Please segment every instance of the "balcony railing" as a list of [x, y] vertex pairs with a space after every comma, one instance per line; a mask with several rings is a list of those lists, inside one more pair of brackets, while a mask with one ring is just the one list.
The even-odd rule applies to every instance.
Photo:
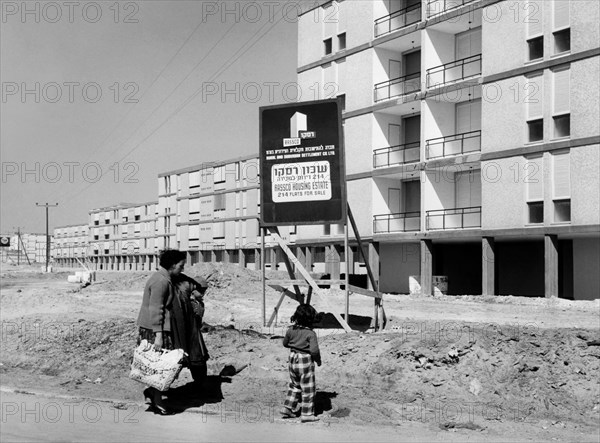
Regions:
[[476, 0], [427, 0], [427, 17], [429, 18], [442, 13], [459, 7], [465, 4], [472, 2]]
[[379, 233], [404, 232], [420, 231], [420, 212], [406, 212], [404, 213], [387, 214], [379, 215], [374, 215], [373, 224], [373, 233]]
[[481, 227], [481, 206], [476, 206], [474, 207], [458, 208], [426, 211], [426, 230], [432, 230], [460, 229], [467, 228], [476, 228]]
[[463, 154], [471, 152], [476, 152], [481, 150], [481, 131], [479, 130], [469, 132], [443, 137], [426, 140], [426, 158], [431, 159]]
[[411, 24], [419, 22], [421, 18], [421, 4], [416, 4], [389, 14], [376, 20], [374, 29], [375, 37], [381, 36], [402, 28]]
[[482, 74], [482, 57], [480, 53], [469, 57], [444, 64], [433, 68], [427, 69], [426, 82], [427, 88], [434, 86], [438, 86]]
[[405, 95], [413, 92], [417, 92], [421, 90], [420, 79], [420, 73], [414, 73], [401, 77], [378, 83], [374, 87], [374, 101], [377, 102], [388, 99]]
[[377, 149], [373, 151], [373, 167], [377, 168], [416, 162], [420, 161], [420, 142], [415, 142], [406, 144], [400, 145]]

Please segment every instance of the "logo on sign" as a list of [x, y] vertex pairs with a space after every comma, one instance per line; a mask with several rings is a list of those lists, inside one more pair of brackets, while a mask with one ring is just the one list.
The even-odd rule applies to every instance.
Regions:
[[301, 139], [312, 139], [316, 138], [316, 132], [314, 131], [300, 131], [299, 134]]

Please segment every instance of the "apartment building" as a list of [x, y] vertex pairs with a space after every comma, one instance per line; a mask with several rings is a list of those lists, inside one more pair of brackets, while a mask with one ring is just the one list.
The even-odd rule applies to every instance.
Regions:
[[[299, 17], [298, 78], [300, 90], [319, 93], [318, 99], [342, 96], [348, 199], [362, 237], [367, 240], [369, 257], [382, 291], [407, 293], [412, 280], [426, 293], [432, 293], [434, 280], [447, 282], [448, 294], [506, 294], [591, 299], [600, 294], [600, 199], [599, 166], [600, 120], [598, 98], [600, 64], [599, 3], [595, 1], [399, 0], [371, 0], [367, 1], [329, 1], [308, 9]], [[336, 265], [334, 272], [345, 272], [341, 250], [344, 226], [300, 226], [297, 233], [296, 245], [318, 245]], [[355, 264], [357, 253], [353, 253], [351, 273], [362, 272]]]
[[54, 240], [51, 255], [55, 266], [66, 267], [77, 267], [81, 266], [81, 262], [85, 262], [89, 254], [89, 228], [88, 224], [83, 224], [79, 225], [73, 225], [58, 227], [53, 230], [53, 236]]
[[89, 213], [88, 258], [95, 270], [152, 270], [156, 268], [158, 249], [155, 236], [156, 226], [156, 213], [157, 201], [143, 203], [124, 203], [104, 208], [92, 209]]
[[[45, 263], [46, 259], [46, 250], [47, 246], [46, 241], [46, 235], [37, 233], [22, 233], [19, 235], [13, 235], [10, 240], [10, 245], [7, 252], [9, 261], [25, 263], [30, 262]], [[51, 251], [53, 246], [53, 239], [50, 235], [50, 245]]]

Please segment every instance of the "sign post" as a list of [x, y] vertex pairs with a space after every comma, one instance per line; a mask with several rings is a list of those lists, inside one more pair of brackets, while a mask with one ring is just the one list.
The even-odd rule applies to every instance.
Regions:
[[[261, 202], [260, 225], [262, 229], [269, 228], [279, 245], [306, 280], [317, 296], [322, 296], [315, 282], [278, 235], [276, 227], [280, 225], [341, 224], [347, 226], [347, 208], [345, 166], [340, 98], [316, 101], [260, 107], [260, 138]], [[335, 310], [333, 314], [344, 329], [349, 332], [347, 311], [345, 320]], [[295, 274], [288, 265], [289, 276], [295, 280]], [[263, 290], [263, 307], [267, 293]], [[327, 301], [322, 297], [322, 301], [327, 305]]]

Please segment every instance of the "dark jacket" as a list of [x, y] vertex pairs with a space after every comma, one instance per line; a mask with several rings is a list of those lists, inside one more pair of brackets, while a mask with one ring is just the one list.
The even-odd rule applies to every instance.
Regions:
[[141, 306], [137, 321], [137, 325], [155, 332], [166, 331], [171, 331], [171, 315], [170, 311], [173, 300], [174, 290], [169, 273], [164, 268], [160, 268], [159, 271], [155, 272], [148, 280], [145, 287]]
[[293, 324], [287, 331], [283, 341], [283, 346], [304, 354], [310, 354], [314, 362], [320, 365], [321, 363], [321, 357], [316, 333], [311, 329]]

